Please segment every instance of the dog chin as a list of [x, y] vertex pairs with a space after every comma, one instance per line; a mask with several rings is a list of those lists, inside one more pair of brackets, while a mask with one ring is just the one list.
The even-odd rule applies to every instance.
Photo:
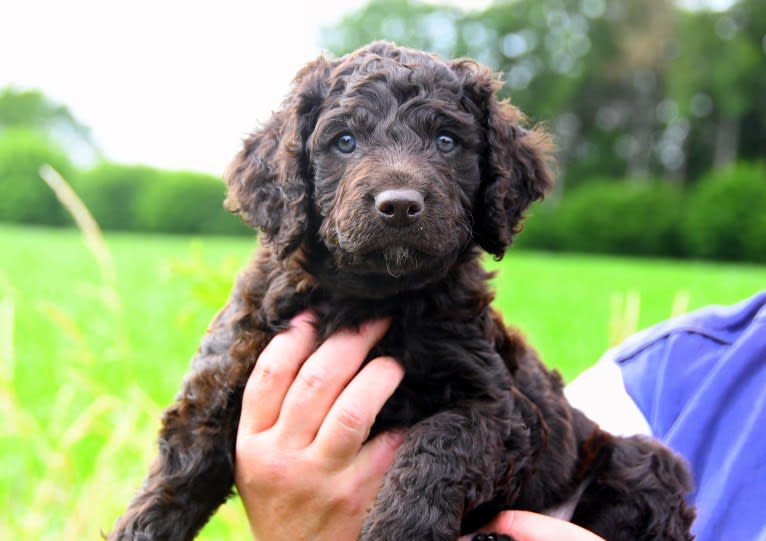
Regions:
[[427, 254], [411, 246], [400, 244], [394, 244], [375, 248], [374, 250], [359, 252], [351, 252], [341, 251], [336, 261], [339, 270], [344, 270], [353, 274], [371, 277], [375, 276], [393, 278], [398, 281], [416, 274], [428, 274], [430, 268], [438, 257]]
[[319, 282], [330, 290], [337, 290], [343, 294], [363, 298], [383, 298], [423, 288], [444, 277], [455, 262], [458, 253], [451, 252], [445, 255], [430, 254], [411, 246], [403, 244], [393, 244], [363, 252], [333, 251], [333, 265], [320, 265], [310, 270]]
[[421, 265], [422, 255], [412, 248], [405, 246], [391, 246], [384, 249], [383, 254], [383, 259], [387, 273], [394, 278], [398, 278], [418, 269]]

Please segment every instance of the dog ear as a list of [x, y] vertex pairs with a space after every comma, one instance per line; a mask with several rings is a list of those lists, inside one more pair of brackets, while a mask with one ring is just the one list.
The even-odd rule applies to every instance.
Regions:
[[311, 194], [311, 169], [306, 144], [316, 123], [330, 69], [328, 62], [323, 58], [319, 58], [302, 69], [295, 78], [291, 92], [280, 108], [262, 128], [246, 138], [242, 148], [228, 168], [225, 175], [228, 191], [225, 206], [229, 211], [238, 213], [245, 222], [263, 233], [263, 242], [273, 248], [278, 257], [284, 258], [296, 249], [308, 231]]
[[485, 132], [485, 151], [482, 162], [482, 184], [474, 213], [474, 234], [481, 247], [499, 259], [511, 243], [514, 235], [521, 231], [523, 214], [531, 203], [542, 198], [552, 187], [553, 181], [549, 168], [553, 147], [546, 132], [542, 128], [527, 129], [523, 127], [525, 120], [523, 114], [506, 100], [498, 100], [497, 93], [503, 84], [489, 69], [472, 61], [460, 60], [453, 63], [453, 69], [463, 78], [464, 106], [477, 117]]

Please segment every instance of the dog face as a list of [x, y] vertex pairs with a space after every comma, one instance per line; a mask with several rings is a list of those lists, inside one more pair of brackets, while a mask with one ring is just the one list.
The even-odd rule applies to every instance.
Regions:
[[[396, 277], [447, 266], [471, 240], [472, 213], [480, 183], [480, 160], [483, 144], [477, 119], [460, 106], [461, 90], [453, 73], [445, 66], [434, 63], [405, 65], [398, 58], [373, 58], [355, 68], [328, 92], [308, 146], [314, 181], [313, 200], [321, 222], [318, 233], [339, 267], [361, 273], [386, 274]], [[346, 66], [342, 64], [335, 70], [343, 72]]]
[[282, 259], [307, 242], [319, 243], [329, 256], [333, 271], [387, 281], [417, 278], [419, 283], [443, 275], [464, 251], [476, 243], [499, 258], [517, 232], [523, 210], [550, 187], [551, 179], [545, 165], [547, 147], [543, 133], [521, 129], [522, 115], [514, 108], [497, 100], [495, 94], [501, 85], [488, 69], [469, 60], [445, 61], [432, 55], [377, 42], [336, 61], [318, 59], [299, 72], [292, 92], [282, 107], [262, 129], [249, 137], [228, 172], [229, 195], [226, 204], [263, 233], [263, 239]]

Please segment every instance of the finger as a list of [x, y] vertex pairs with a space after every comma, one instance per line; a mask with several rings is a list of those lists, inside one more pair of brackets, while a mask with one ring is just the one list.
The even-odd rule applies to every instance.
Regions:
[[368, 436], [376, 417], [386, 401], [393, 393], [403, 377], [404, 371], [397, 361], [390, 357], [378, 357], [367, 364], [342, 392], [322, 423], [314, 443], [315, 449], [330, 468], [345, 467], [359, 451]]
[[309, 312], [303, 312], [291, 320], [289, 329], [275, 336], [266, 347], [258, 358], [244, 390], [242, 409], [239, 428], [240, 433], [253, 434], [268, 429], [276, 422], [285, 396], [301, 366], [314, 350], [316, 342], [315, 316]]
[[332, 405], [343, 389], [354, 376], [372, 348], [385, 333], [388, 327], [388, 321], [379, 320], [363, 324], [359, 330], [345, 330], [337, 333], [326, 340], [310, 357], [300, 369], [284, 400], [276, 427], [279, 432], [279, 442], [289, 448], [304, 447], [313, 441], [322, 422]]
[[[524, 511], [508, 511], [500, 514], [489, 525], [481, 530], [507, 534], [511, 536], [517, 541], [604, 541], [602, 538], [572, 523], [540, 514]], [[470, 535], [464, 539], [471, 539]]]

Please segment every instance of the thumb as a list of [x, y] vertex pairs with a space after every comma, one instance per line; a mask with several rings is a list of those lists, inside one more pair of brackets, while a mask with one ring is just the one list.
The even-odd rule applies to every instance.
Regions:
[[380, 489], [387, 471], [393, 463], [397, 450], [405, 439], [405, 432], [396, 430], [381, 433], [363, 445], [350, 466], [350, 474], [352, 479], [356, 479], [355, 484], [361, 492], [368, 492], [373, 499]]
[[369, 476], [382, 478], [385, 474], [393, 462], [396, 452], [405, 439], [406, 432], [398, 430], [391, 430], [377, 435], [375, 438], [365, 443], [359, 452], [355, 460], [355, 466], [362, 472]]

